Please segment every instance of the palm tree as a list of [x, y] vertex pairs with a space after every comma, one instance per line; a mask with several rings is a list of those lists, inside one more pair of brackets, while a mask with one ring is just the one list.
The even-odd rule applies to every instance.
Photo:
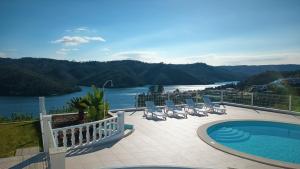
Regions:
[[[102, 90], [97, 88], [94, 86], [92, 86], [92, 92], [89, 92], [86, 97], [86, 99], [88, 102], [88, 119], [91, 121], [95, 121], [106, 118], [105, 117], [105, 114], [107, 114], [109, 107], [108, 103], [104, 102], [103, 97], [103, 92]], [[105, 111], [104, 109], [105, 106]]]
[[89, 104], [86, 98], [78, 97], [73, 97], [68, 104], [69, 104], [69, 106], [78, 110], [79, 122], [83, 122], [84, 120], [84, 112], [88, 107]]

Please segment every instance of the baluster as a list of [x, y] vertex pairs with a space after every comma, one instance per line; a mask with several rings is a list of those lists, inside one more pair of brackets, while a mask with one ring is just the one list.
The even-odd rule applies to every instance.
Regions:
[[58, 148], [57, 134], [57, 131], [55, 130], [54, 129], [53, 134], [55, 143]]
[[115, 119], [116, 123], [115, 125], [116, 127], [116, 132], [117, 132], [119, 128], [118, 124], [119, 126], [118, 119], [118, 118]]
[[116, 121], [115, 117], [112, 121], [113, 121], [112, 128], [113, 126], [112, 132], [113, 130], [113, 134], [115, 132], [116, 124], [115, 120]]
[[75, 145], [75, 137], [74, 128], [71, 128], [71, 146], [74, 147]]
[[104, 138], [107, 137], [107, 121], [104, 121]]
[[67, 143], [66, 130], [64, 128], [63, 133], [63, 146], [66, 147], [67, 147]]
[[113, 135], [112, 134], [112, 120], [113, 119], [109, 120], [109, 136]]
[[90, 141], [90, 136], [89, 129], [89, 125], [87, 125], [86, 128], [86, 143], [89, 143]]
[[82, 141], [83, 137], [82, 132], [82, 126], [80, 126], [79, 131], [79, 145], [82, 145]]
[[58, 133], [55, 129], [54, 134], [54, 138], [56, 146], [58, 147], [58, 137], [57, 139], [58, 135]]
[[94, 122], [93, 127], [93, 142], [97, 141], [96, 140], [96, 124]]
[[99, 130], [98, 128], [99, 136], [99, 140], [103, 139], [102, 138], [102, 124], [104, 123], [100, 122], [99, 125]]

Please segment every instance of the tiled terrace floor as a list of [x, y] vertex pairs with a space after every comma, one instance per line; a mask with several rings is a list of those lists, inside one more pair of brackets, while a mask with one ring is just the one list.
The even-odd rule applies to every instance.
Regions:
[[259, 169], [276, 168], [274, 167], [237, 157], [217, 150], [208, 145], [197, 136], [196, 130], [203, 124], [217, 120], [230, 119], [253, 119], [276, 120], [299, 123], [300, 125], [300, 117], [294, 116], [254, 110], [234, 107], [226, 106], [228, 115], [223, 115], [209, 114], [209, 117], [190, 116], [186, 119], [167, 118], [167, 121], [158, 121], [148, 120], [143, 117], [143, 112], [136, 112], [126, 113], [125, 118], [125, 122], [135, 125], [135, 132], [127, 137], [117, 142], [100, 147], [89, 153], [66, 158], [66, 165], [67, 169], [88, 169], [109, 168], [143, 166], [172, 166], [179, 167], [202, 168], [208, 168], [225, 169], [234, 168]]

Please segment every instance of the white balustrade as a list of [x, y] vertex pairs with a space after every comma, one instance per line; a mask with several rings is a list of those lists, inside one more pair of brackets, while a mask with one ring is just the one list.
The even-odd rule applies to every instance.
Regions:
[[52, 129], [54, 141], [56, 146], [59, 147], [74, 148], [84, 145], [92, 144], [93, 143], [100, 142], [103, 140], [115, 135], [115, 134], [119, 133], [118, 128], [119, 130], [118, 116], [113, 117], [102, 120], [78, 125]]

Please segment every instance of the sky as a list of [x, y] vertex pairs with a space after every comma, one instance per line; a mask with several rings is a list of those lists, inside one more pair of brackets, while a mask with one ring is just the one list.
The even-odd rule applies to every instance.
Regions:
[[131, 59], [154, 63], [162, 62], [166, 63], [181, 64], [201, 62], [211, 65], [252, 65], [275, 64], [300, 64], [300, 0], [294, 0], [91, 0], [87, 1], [81, 0], [0, 0], [0, 57], [17, 58], [26, 57], [49, 58], [64, 60], [87, 61], [105, 61]]

